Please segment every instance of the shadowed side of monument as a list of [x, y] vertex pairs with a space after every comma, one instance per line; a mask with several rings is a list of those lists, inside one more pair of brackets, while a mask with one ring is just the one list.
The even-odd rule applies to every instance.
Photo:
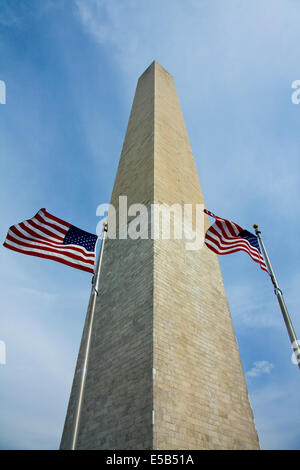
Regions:
[[[151, 239], [128, 240], [108, 239], [105, 244], [100, 280], [100, 290], [96, 305], [95, 318], [91, 341], [91, 346], [77, 444], [77, 449], [152, 449], [152, 420], [153, 308], [153, 243]], [[149, 68], [139, 79], [129, 120], [111, 200], [117, 212], [117, 219], [119, 212], [119, 195], [127, 195], [129, 205], [139, 202], [149, 206], [153, 199], [154, 91], [153, 69]], [[74, 417], [86, 330], [85, 325], [61, 445], [63, 449], [70, 448]]]

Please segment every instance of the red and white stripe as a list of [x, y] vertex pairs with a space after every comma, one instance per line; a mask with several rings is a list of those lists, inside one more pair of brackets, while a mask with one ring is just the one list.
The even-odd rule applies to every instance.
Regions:
[[260, 252], [245, 239], [238, 236], [238, 234], [244, 229], [237, 224], [217, 216], [206, 210], [203, 211], [216, 219], [215, 223], [207, 230], [205, 237], [205, 244], [213, 251], [217, 254], [222, 255], [228, 254], [240, 251], [246, 251], [254, 261], [260, 264], [261, 269], [269, 273], [263, 257]]
[[31, 219], [25, 221], [10, 227], [5, 241], [4, 246], [8, 248], [21, 253], [57, 261], [72, 267], [80, 269], [89, 272], [94, 273], [95, 257], [95, 252], [89, 252], [84, 247], [70, 244], [64, 246], [63, 241], [66, 234], [71, 226], [71, 224], [60, 219], [49, 213], [43, 208]]

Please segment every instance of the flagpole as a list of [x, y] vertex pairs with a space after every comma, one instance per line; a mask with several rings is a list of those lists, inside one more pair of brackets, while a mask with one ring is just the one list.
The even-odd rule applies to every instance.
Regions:
[[253, 227], [254, 228], [260, 244], [261, 249], [263, 253], [264, 257], [274, 288], [274, 292], [277, 298], [283, 317], [288, 333], [297, 362], [299, 368], [300, 370], [300, 348], [293, 325], [290, 318], [289, 314], [284, 301], [283, 294], [279, 286], [273, 269], [268, 255], [263, 241], [261, 236], [261, 232], [258, 228], [258, 224], [254, 224]]
[[96, 301], [98, 294], [100, 275], [102, 260], [104, 245], [107, 232], [107, 222], [103, 223], [102, 237], [102, 241], [96, 267], [95, 273], [92, 280], [92, 286], [89, 305], [90, 305], [88, 320], [87, 331], [87, 337], [85, 345], [83, 363], [81, 370], [80, 382], [79, 389], [78, 397], [74, 414], [75, 414], [73, 430], [72, 431], [72, 437], [71, 450], [75, 450], [77, 441], [80, 417], [82, 405], [87, 369], [90, 347], [94, 316], [95, 311]]

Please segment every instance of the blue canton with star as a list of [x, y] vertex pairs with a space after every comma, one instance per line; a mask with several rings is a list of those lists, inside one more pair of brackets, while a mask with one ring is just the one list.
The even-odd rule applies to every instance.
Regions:
[[261, 252], [258, 241], [257, 237], [253, 234], [246, 230], [242, 230], [238, 235], [240, 237], [247, 240], [248, 242], [260, 252]]
[[69, 244], [82, 246], [83, 247], [88, 251], [93, 252], [95, 249], [95, 245], [98, 237], [95, 235], [88, 232], [82, 230], [72, 225], [66, 234], [63, 243], [65, 245], [69, 245]]

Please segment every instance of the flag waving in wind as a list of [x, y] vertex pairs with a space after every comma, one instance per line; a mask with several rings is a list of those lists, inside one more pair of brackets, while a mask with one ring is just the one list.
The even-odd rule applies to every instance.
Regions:
[[241, 227], [235, 223], [219, 217], [204, 208], [204, 212], [215, 219], [215, 223], [207, 230], [205, 237], [205, 245], [217, 254], [223, 255], [233, 253], [239, 251], [246, 251], [254, 261], [260, 264], [261, 269], [269, 273], [263, 257], [260, 251], [258, 240], [256, 236]]
[[10, 249], [21, 253], [48, 259], [60, 262], [72, 267], [89, 272], [94, 273], [95, 257], [95, 248], [98, 236], [87, 232], [86, 232], [52, 215], [43, 208], [41, 208], [34, 217], [30, 219], [10, 227], [5, 241], [4, 246]]

